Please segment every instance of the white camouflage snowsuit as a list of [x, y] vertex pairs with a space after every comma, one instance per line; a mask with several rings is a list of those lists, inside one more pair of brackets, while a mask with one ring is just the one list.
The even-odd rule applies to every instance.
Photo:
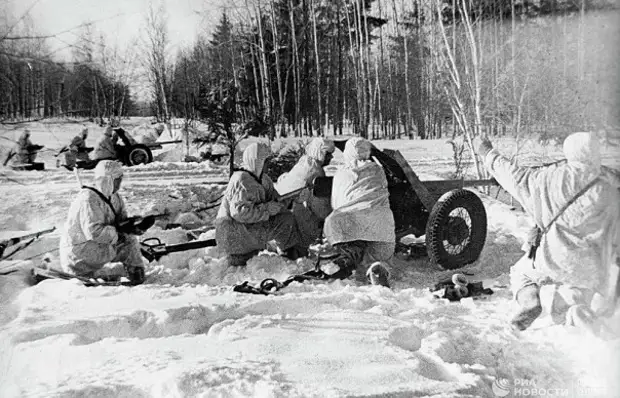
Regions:
[[269, 147], [261, 143], [248, 145], [243, 154], [243, 170], [237, 171], [231, 176], [216, 218], [216, 239], [218, 247], [228, 255], [241, 255], [264, 249], [269, 241], [275, 240], [282, 251], [297, 245], [299, 241], [297, 228], [294, 217], [290, 212], [284, 211], [283, 206], [275, 202], [278, 196], [271, 180], [266, 174], [262, 173], [265, 162], [270, 153]]
[[371, 145], [369, 141], [357, 137], [348, 140], [345, 146], [344, 154], [345, 166], [334, 175], [331, 203], [333, 211], [325, 220], [324, 234], [330, 244], [334, 245], [346, 243], [363, 242], [364, 252], [364, 263], [378, 261], [390, 261], [393, 255], [395, 246], [395, 224], [393, 214], [389, 206], [388, 182], [382, 167], [370, 158]]
[[65, 165], [73, 168], [76, 164], [77, 160], [84, 161], [89, 161], [89, 155], [86, 151], [86, 145], [85, 140], [88, 134], [88, 130], [84, 129], [82, 132], [73, 138], [67, 150], [64, 154], [65, 160]]
[[95, 181], [94, 188], [110, 200], [113, 206], [114, 210], [94, 191], [87, 189], [82, 189], [71, 204], [63, 232], [60, 241], [60, 254], [61, 266], [65, 271], [78, 275], [91, 277], [107, 263], [114, 262], [119, 262], [132, 267], [143, 267], [144, 265], [136, 236], [118, 233], [115, 226], [115, 221], [121, 221], [127, 218], [126, 208], [123, 199], [114, 190], [114, 180], [121, 177], [123, 173], [122, 168], [118, 162], [105, 160], [98, 163], [95, 169]]
[[484, 159], [485, 166], [504, 189], [517, 199], [539, 227], [544, 228], [563, 206], [596, 177], [598, 182], [568, 207], [565, 211], [552, 225], [547, 233], [543, 236], [534, 261], [525, 256], [511, 268], [511, 286], [515, 294], [524, 287], [533, 284], [539, 285], [551, 281], [565, 285], [558, 291], [566, 297], [569, 305], [580, 303], [588, 305], [595, 291], [609, 298], [610, 275], [618, 250], [620, 222], [620, 179], [601, 168], [598, 139], [589, 133], [574, 133], [565, 140], [563, 149], [567, 162], [540, 168], [517, 167], [496, 150], [491, 150]]
[[117, 159], [118, 155], [115, 146], [117, 140], [117, 136], [110, 125], [105, 130], [103, 136], [99, 138], [95, 145], [93, 153], [93, 160], [104, 160], [106, 159], [111, 160]]
[[30, 130], [25, 130], [19, 137], [16, 150], [17, 154], [17, 158], [18, 162], [23, 163], [33, 163], [35, 160], [38, 152], [32, 149], [33, 145], [30, 139]]
[[323, 168], [326, 155], [335, 151], [335, 146], [333, 141], [322, 138], [316, 138], [307, 145], [304, 154], [290, 171], [279, 177], [277, 185], [278, 192], [284, 194], [305, 187], [293, 204], [292, 211], [296, 220], [300, 234], [301, 245], [307, 247], [316, 241], [321, 235], [324, 221], [331, 211], [330, 198], [319, 198], [312, 195], [312, 185], [315, 178], [326, 176]]
[[[136, 135], [138, 134], [127, 134], [128, 138], [136, 143], [147, 145], [145, 144], [155, 144], [164, 131], [165, 129], [164, 125], [160, 124], [154, 129], [150, 129], [142, 134]], [[135, 135], [135, 138], [132, 137]]]

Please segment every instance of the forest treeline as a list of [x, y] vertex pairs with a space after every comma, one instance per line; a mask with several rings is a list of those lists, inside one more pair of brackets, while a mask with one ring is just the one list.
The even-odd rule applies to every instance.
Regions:
[[[165, 8], [151, 6], [146, 15], [145, 40], [138, 45], [143, 73], [147, 76], [152, 99], [152, 113], [160, 120], [183, 117], [187, 122], [209, 119], [217, 102], [225, 105], [234, 121], [263, 125], [269, 134], [307, 135], [353, 133], [372, 138], [401, 136], [433, 138], [464, 132], [470, 135], [615, 128], [619, 123], [619, 74], [612, 48], [617, 42], [617, 1], [607, 0], [280, 0], [230, 0], [236, 6], [224, 12], [210, 35], [200, 35], [192, 46], [171, 54]], [[13, 40], [9, 31], [0, 42], [0, 121], [67, 114], [103, 118], [136, 113], [129, 91], [132, 73], [103, 61], [117, 58], [98, 52], [97, 40], [86, 32], [80, 38], [72, 63], [53, 62], [53, 55], [45, 56], [44, 39]]]

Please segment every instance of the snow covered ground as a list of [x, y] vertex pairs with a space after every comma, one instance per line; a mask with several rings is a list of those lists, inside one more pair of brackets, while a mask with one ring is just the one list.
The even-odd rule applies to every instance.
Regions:
[[[508, 269], [521, 255], [521, 240], [530, 222], [523, 213], [495, 199], [493, 194], [483, 197], [489, 224], [486, 246], [478, 262], [464, 268], [495, 291], [492, 296], [452, 303], [434, 298], [427, 287], [452, 274], [429, 264], [428, 259], [397, 259], [392, 271], [393, 289], [367, 285], [360, 274], [348, 281], [294, 283], [275, 294], [266, 296], [232, 292], [231, 285], [248, 280], [255, 285], [268, 276], [279, 280], [314, 267], [310, 258], [293, 262], [265, 252], [251, 260], [246, 268], [227, 268], [216, 247], [172, 254], [147, 267], [147, 284], [135, 287], [87, 287], [68, 281], [47, 281], [29, 287], [26, 266], [41, 261], [40, 253], [57, 257], [58, 231], [41, 238], [11, 260], [0, 264], [0, 270], [19, 269], [16, 273], [0, 277], [0, 397], [484, 397], [532, 395], [583, 397], [615, 397], [620, 393], [619, 337], [597, 338], [577, 329], [552, 324], [547, 310], [528, 332], [513, 333], [508, 326], [513, 305], [508, 287]], [[204, 224], [203, 238], [213, 237], [214, 231], [209, 227], [217, 209], [196, 213], [192, 212], [220, 196], [225, 186], [227, 166], [160, 162], [128, 169], [122, 190], [131, 214], [167, 210], [173, 214], [169, 222]], [[54, 226], [61, 229], [68, 206], [78, 186], [72, 173], [54, 168], [54, 158], [43, 154], [48, 170], [41, 172], [0, 171], [12, 180], [0, 181], [0, 238]], [[441, 141], [377, 141], [377, 147], [400, 149], [422, 180], [443, 178], [454, 170], [450, 146]], [[46, 139], [50, 148], [62, 146], [44, 133], [53, 128], [63, 145], [82, 125], [32, 126], [34, 142]], [[522, 150], [524, 161], [541, 162], [561, 157], [561, 147], [531, 144]], [[157, 236], [170, 245], [189, 240], [183, 228], [164, 230], [156, 226], [144, 237]], [[496, 144], [506, 152], [514, 151], [514, 141], [503, 139]], [[607, 164], [618, 158], [617, 149], [610, 148], [605, 151]], [[620, 313], [608, 324], [620, 336]], [[86, 184], [93, 172], [80, 172]], [[552, 290], [545, 289], [542, 298], [548, 298]]]

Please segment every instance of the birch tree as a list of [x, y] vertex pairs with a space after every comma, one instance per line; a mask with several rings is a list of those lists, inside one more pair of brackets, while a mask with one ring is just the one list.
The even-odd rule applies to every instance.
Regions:
[[146, 41], [145, 65], [147, 70], [155, 103], [159, 118], [166, 122], [170, 120], [170, 114], [168, 104], [168, 98], [169, 88], [168, 86], [170, 63], [168, 59], [168, 51], [169, 41], [167, 27], [167, 17], [164, 5], [161, 2], [156, 9], [151, 2], [147, 11], [145, 32], [147, 36]]

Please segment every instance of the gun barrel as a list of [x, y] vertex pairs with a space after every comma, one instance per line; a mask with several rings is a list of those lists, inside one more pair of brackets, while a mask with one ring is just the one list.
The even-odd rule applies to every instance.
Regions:
[[216, 246], [217, 244], [215, 239], [209, 239], [207, 240], [198, 240], [185, 243], [170, 245], [165, 246], [166, 252], [169, 253], [178, 252], [197, 249], [208, 247]]
[[279, 201], [286, 200], [297, 196], [307, 187], [303, 187], [292, 191], [280, 196]]

